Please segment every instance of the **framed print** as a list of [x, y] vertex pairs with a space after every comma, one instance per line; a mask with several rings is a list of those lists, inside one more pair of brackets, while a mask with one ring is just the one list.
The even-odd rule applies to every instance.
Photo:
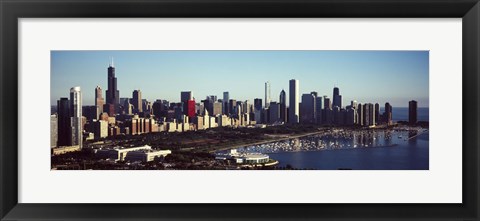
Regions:
[[143, 1], [1, 1], [2, 33], [0, 138], [1, 146], [1, 220], [56, 219], [153, 219], [157, 220], [234, 219], [257, 220], [290, 219], [347, 220], [370, 219], [413, 220], [424, 219], [478, 220], [479, 197], [478, 102], [479, 5], [477, 1], [302, 1]]

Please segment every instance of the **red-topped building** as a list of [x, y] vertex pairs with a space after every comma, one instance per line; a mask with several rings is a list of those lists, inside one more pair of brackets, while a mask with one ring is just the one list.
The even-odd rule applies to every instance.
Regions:
[[188, 100], [187, 107], [187, 115], [190, 119], [191, 118], [195, 117], [195, 107], [196, 105], [195, 100]]

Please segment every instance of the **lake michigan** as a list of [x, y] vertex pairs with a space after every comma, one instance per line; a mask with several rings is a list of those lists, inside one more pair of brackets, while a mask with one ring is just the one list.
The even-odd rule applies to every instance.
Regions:
[[[413, 134], [409, 132], [398, 130], [380, 130], [373, 132], [367, 132], [355, 133], [344, 136], [327, 137], [323, 136], [308, 136], [279, 143], [274, 143], [261, 146], [240, 148], [239, 150], [245, 152], [260, 152], [267, 153], [271, 158], [279, 161], [278, 167], [285, 168], [305, 169], [328, 170], [347, 169], [360, 170], [429, 170], [429, 135], [428, 130], [422, 130], [417, 133]], [[393, 115], [392, 117], [394, 121], [408, 121], [408, 108], [393, 108]], [[429, 121], [429, 108], [418, 108], [418, 121]], [[295, 149], [290, 149], [294, 146]]]

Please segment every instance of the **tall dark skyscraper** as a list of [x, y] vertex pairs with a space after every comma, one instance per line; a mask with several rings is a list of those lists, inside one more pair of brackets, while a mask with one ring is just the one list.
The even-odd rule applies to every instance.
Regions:
[[[181, 94], [181, 99], [180, 99], [182, 104], [183, 114], [188, 115], [188, 101], [193, 99], [192, 92], [190, 91], [182, 91]], [[211, 113], [212, 113], [210, 109], [209, 111]]]
[[375, 118], [375, 124], [378, 124], [380, 119], [380, 107], [378, 103], [375, 103], [375, 108], [374, 106], [375, 110], [375, 114], [374, 112]]
[[272, 124], [277, 122], [282, 119], [280, 119], [280, 109], [279, 111], [280, 106], [279, 103], [275, 102], [270, 102], [269, 108], [269, 123], [273, 123]]
[[263, 114], [262, 107], [263, 107], [262, 100], [261, 98], [255, 98], [254, 100], [253, 109], [254, 117], [253, 119], [258, 123], [262, 123], [262, 118]]
[[357, 106], [357, 124], [360, 125], [364, 125], [364, 108], [362, 104], [360, 103], [358, 103]]
[[387, 124], [388, 125], [392, 125], [392, 109], [393, 109], [391, 105], [387, 102], [386, 104], [385, 102], [385, 108], [384, 117], [385, 121]]
[[70, 146], [71, 144], [71, 131], [70, 127], [71, 123], [70, 116], [70, 104], [68, 98], [59, 98], [61, 99], [57, 101], [57, 108], [58, 120], [57, 118], [58, 125], [57, 130], [58, 128], [58, 135], [57, 146]]
[[333, 100], [332, 104], [334, 108], [336, 106], [340, 108], [342, 107], [342, 97], [339, 92], [339, 88], [338, 87], [334, 87], [333, 92]]
[[302, 96], [302, 100], [300, 110], [300, 121], [303, 123], [314, 123], [315, 121], [315, 96], [312, 94], [303, 94]]
[[262, 109], [262, 104], [263, 106], [262, 102], [262, 99], [258, 98], [255, 98], [254, 101], [254, 111], [261, 111]]
[[132, 94], [132, 103], [134, 107], [134, 112], [137, 113], [143, 112], [142, 97], [141, 91], [139, 90], [134, 90]]
[[115, 109], [115, 112], [118, 112], [119, 109], [118, 106], [120, 102], [119, 99], [119, 91], [117, 87], [117, 79], [115, 75], [115, 68], [113, 62], [113, 58], [108, 68], [108, 78], [107, 80], [108, 88], [106, 91], [106, 103], [109, 105], [113, 105]]
[[284, 122], [287, 122], [287, 114], [286, 97], [286, 93], [282, 88], [282, 92], [281, 90], [279, 98], [280, 112], [280, 120]]
[[237, 105], [237, 101], [234, 99], [230, 99], [229, 101], [229, 105], [230, 115], [234, 116], [238, 113], [236, 113]]
[[289, 82], [289, 115], [288, 120], [289, 118], [289, 123], [294, 124], [299, 123], [300, 118], [299, 103], [299, 80], [293, 79], [292, 78]]
[[228, 114], [229, 112], [228, 106], [230, 105], [228, 105], [229, 99], [229, 92], [227, 91], [228, 92], [223, 92], [223, 98], [222, 103], [223, 101], [223, 114]]
[[417, 122], [417, 101], [413, 100], [411, 101], [409, 101], [409, 123], [412, 124], [416, 124]]
[[363, 107], [364, 107], [364, 125], [367, 126], [371, 126], [375, 125], [375, 109], [374, 104], [370, 103], [365, 103]]
[[315, 109], [316, 117], [316, 123], [321, 124], [323, 120], [322, 119], [322, 111], [323, 107], [322, 102], [322, 97], [320, 96], [316, 96], [315, 101], [315, 105], [316, 111]]
[[372, 125], [373, 111], [373, 105], [369, 103], [367, 103], [363, 105], [363, 125], [366, 126], [370, 126]]

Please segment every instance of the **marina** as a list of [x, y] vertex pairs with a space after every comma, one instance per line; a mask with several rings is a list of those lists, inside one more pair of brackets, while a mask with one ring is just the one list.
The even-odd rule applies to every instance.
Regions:
[[428, 170], [428, 157], [429, 153], [428, 136], [428, 130], [420, 128], [397, 128], [392, 130], [388, 129], [382, 130], [334, 130], [318, 134], [257, 145], [250, 145], [236, 149], [240, 153], [259, 153], [268, 154], [271, 158], [279, 161], [278, 167], [289, 167], [299, 169], [325, 169], [329, 170], [338, 169], [356, 169], [360, 170], [381, 169], [393, 169], [402, 170], [415, 169]]

